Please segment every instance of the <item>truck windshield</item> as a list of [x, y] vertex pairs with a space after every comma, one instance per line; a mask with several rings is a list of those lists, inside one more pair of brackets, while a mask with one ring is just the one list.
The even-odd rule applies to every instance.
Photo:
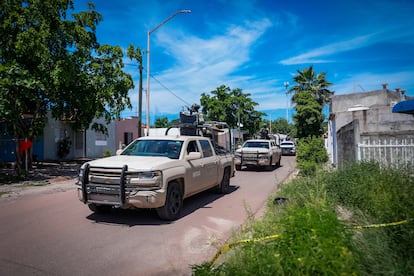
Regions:
[[136, 140], [125, 149], [120, 155], [140, 156], [167, 157], [173, 159], [178, 159], [180, 154], [183, 142], [175, 140]]
[[267, 142], [246, 142], [243, 147], [248, 148], [265, 148], [269, 149], [269, 143]]

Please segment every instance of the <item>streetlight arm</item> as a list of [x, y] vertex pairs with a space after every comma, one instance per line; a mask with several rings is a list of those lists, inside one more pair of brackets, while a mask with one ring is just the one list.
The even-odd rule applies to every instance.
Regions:
[[192, 11], [190, 10], [181, 10], [177, 11], [166, 19], [161, 23], [153, 29], [148, 32], [149, 35], [155, 31], [166, 23], [178, 14], [181, 13], [189, 13]]
[[190, 10], [179, 10], [174, 13], [166, 19], [160, 24], [158, 25], [153, 29], [147, 32], [147, 83], [146, 104], [146, 116], [147, 132], [147, 136], [149, 136], [150, 122], [150, 116], [149, 112], [150, 108], [150, 52], [151, 54], [150, 47], [150, 37], [151, 33], [152, 33], [158, 29], [178, 14], [183, 13], [189, 13], [192, 11]]

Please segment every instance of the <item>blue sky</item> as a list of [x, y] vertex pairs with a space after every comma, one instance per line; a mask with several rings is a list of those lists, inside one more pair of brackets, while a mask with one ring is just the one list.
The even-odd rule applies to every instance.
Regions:
[[[150, 115], [151, 121], [159, 117], [178, 117], [178, 112], [186, 106], [199, 102], [201, 93], [208, 93], [221, 85], [226, 85], [233, 89], [240, 88], [259, 104], [256, 109], [268, 113], [268, 118], [286, 117], [287, 99], [284, 82], [292, 83], [297, 71], [313, 65], [316, 72], [326, 72], [326, 79], [334, 84], [329, 88], [337, 94], [342, 94], [380, 89], [382, 83], [389, 83], [389, 89], [401, 88], [406, 89], [408, 95], [414, 95], [414, 1], [410, 0], [312, 0], [256, 0], [130, 0], [104, 1], [94, 2], [97, 11], [103, 15], [103, 21], [97, 26], [98, 41], [102, 44], [118, 45], [127, 50], [130, 43], [146, 51], [147, 47], [147, 32], [153, 29], [178, 10], [189, 9], [192, 13], [180, 13], [151, 34], [151, 66]], [[138, 102], [138, 67], [127, 58], [125, 70], [133, 76], [136, 88], [129, 93], [134, 109], [123, 112], [124, 116], [136, 115]], [[74, 0], [76, 10], [86, 10], [86, 0]], [[143, 117], [145, 121], [145, 106], [146, 72], [144, 71]], [[144, 55], [144, 69], [148, 66]]]

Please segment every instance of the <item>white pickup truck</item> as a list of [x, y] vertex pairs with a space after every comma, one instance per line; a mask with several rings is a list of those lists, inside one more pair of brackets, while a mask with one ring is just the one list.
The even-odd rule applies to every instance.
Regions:
[[129, 145], [118, 155], [87, 162], [81, 167], [77, 187], [79, 200], [88, 205], [91, 210], [95, 212], [109, 211], [112, 207], [125, 208], [155, 208], [160, 218], [166, 220], [174, 220], [178, 218], [183, 207], [183, 199], [208, 189], [216, 187], [220, 193], [229, 193], [230, 178], [234, 175], [234, 157], [232, 153], [217, 150], [209, 138], [198, 136], [170, 135], [168, 136], [152, 137], [148, 136], [137, 139]]
[[247, 140], [240, 148], [236, 150], [235, 155], [235, 166], [237, 170], [241, 170], [242, 166], [253, 167], [259, 168], [260, 167], [264, 167], [270, 169], [274, 166], [280, 166], [282, 153], [280, 148], [276, 144], [275, 140], [271, 139], [253, 139], [251, 140]]

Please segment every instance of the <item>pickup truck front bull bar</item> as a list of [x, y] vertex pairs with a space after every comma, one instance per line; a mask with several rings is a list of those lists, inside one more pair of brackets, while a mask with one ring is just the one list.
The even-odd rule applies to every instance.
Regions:
[[83, 201], [85, 204], [88, 202], [88, 198], [87, 185], [89, 184], [89, 180], [90, 168], [94, 169], [113, 170], [121, 170], [119, 185], [119, 190], [120, 202], [121, 206], [124, 206], [126, 201], [125, 189], [126, 183], [126, 174], [128, 170], [128, 166], [126, 164], [122, 167], [98, 167], [96, 166], [92, 167], [88, 164], [86, 164], [84, 170], [83, 176], [81, 180], [82, 191]]

